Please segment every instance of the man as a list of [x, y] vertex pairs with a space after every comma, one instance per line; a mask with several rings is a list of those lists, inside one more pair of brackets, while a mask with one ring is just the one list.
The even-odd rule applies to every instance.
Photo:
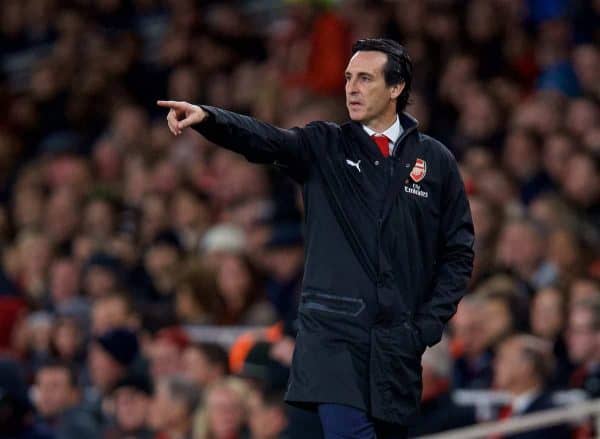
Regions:
[[124, 293], [113, 292], [95, 300], [91, 309], [91, 330], [94, 335], [100, 335], [116, 328], [128, 328], [135, 331], [139, 326], [139, 319], [135, 312], [134, 307], [131, 301]]
[[117, 382], [112, 391], [112, 395], [114, 406], [115, 423], [104, 431], [104, 439], [123, 439], [127, 438], [144, 439], [150, 439], [154, 437], [154, 433], [148, 428], [148, 421], [149, 411], [153, 393], [153, 385], [149, 376], [144, 373], [131, 373]]
[[287, 439], [288, 435], [286, 431], [288, 424], [288, 416], [283, 401], [283, 393], [276, 391], [268, 391], [261, 389], [255, 389], [249, 394], [247, 406], [249, 435], [247, 437], [251, 439]]
[[195, 343], [190, 345], [183, 351], [182, 358], [182, 371], [184, 377], [203, 389], [210, 384], [219, 380], [226, 376], [229, 370], [228, 357], [227, 352], [217, 343]]
[[150, 408], [148, 421], [150, 426], [157, 432], [156, 439], [182, 438], [192, 437], [194, 413], [200, 401], [201, 391], [192, 383], [180, 377], [166, 377], [158, 380], [152, 402]]
[[38, 416], [37, 425], [59, 438], [63, 439], [84, 437], [89, 438], [99, 437], [97, 433], [97, 424], [91, 414], [78, 407], [80, 400], [80, 394], [75, 373], [68, 365], [57, 361], [48, 361], [39, 368], [35, 375], [34, 400]]
[[473, 262], [473, 228], [467, 199], [454, 157], [441, 143], [417, 131], [417, 121], [403, 111], [407, 103], [412, 77], [412, 64], [404, 48], [392, 40], [370, 39], [356, 42], [346, 72], [346, 102], [351, 121], [340, 126], [326, 122], [312, 122], [305, 127], [283, 130], [257, 120], [216, 108], [171, 101], [158, 101], [158, 105], [170, 108], [167, 118], [170, 130], [177, 136], [190, 125], [211, 141], [244, 155], [251, 162], [276, 164], [302, 185], [305, 211], [305, 271], [298, 315], [299, 325], [297, 342], [286, 399], [289, 403], [318, 409], [326, 438], [375, 438], [404, 437], [406, 425], [416, 416], [421, 392], [420, 358], [426, 346], [436, 344], [466, 289]]
[[600, 303], [596, 300], [585, 300], [574, 303], [571, 307], [569, 313], [567, 332], [567, 348], [570, 359], [577, 367], [570, 378], [570, 386], [578, 388], [583, 388], [590, 398], [600, 398]]
[[[505, 340], [499, 347], [494, 364], [494, 383], [496, 388], [508, 392], [511, 397], [511, 404], [500, 411], [499, 418], [504, 419], [514, 416], [519, 416], [556, 407], [552, 400], [552, 395], [546, 391], [546, 386], [553, 373], [553, 360], [552, 345], [543, 340], [533, 336], [520, 334], [512, 336]], [[556, 425], [502, 437], [505, 439], [542, 439], [549, 438], [558, 439], [571, 437], [571, 431], [567, 425]]]
[[127, 375], [134, 366], [134, 362], [138, 361], [139, 345], [136, 335], [128, 329], [122, 328], [115, 328], [92, 339], [87, 361], [90, 383], [91, 385], [86, 393], [86, 408], [93, 413], [100, 425], [104, 428], [109, 420], [104, 410], [103, 403], [104, 399], [109, 396], [116, 383]]

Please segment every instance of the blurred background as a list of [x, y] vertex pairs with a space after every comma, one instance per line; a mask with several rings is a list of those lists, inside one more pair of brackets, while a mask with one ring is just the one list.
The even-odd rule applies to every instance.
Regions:
[[[188, 130], [176, 138], [169, 134], [164, 111], [154, 106], [157, 98], [209, 104], [248, 114], [283, 127], [301, 126], [312, 120], [344, 121], [343, 73], [355, 39], [380, 36], [396, 39], [407, 47], [414, 64], [413, 93], [408, 111], [420, 121], [420, 129], [446, 143], [458, 159], [469, 196], [476, 233], [476, 263], [470, 287], [441, 344], [425, 353], [423, 411], [414, 435], [540, 410], [600, 395], [600, 1], [596, 0], [251, 1], [133, 0], [2, 0], [0, 7], [0, 248], [0, 437], [219, 439], [319, 438], [319, 424], [310, 413], [289, 409], [281, 402], [294, 345], [296, 303], [302, 278], [302, 207], [298, 188], [275, 169], [253, 165]], [[547, 430], [544, 437], [592, 437], [590, 423], [584, 421]]]

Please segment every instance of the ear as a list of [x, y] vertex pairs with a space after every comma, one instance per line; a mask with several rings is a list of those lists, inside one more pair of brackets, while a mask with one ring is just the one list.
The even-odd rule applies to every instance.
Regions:
[[390, 98], [393, 99], [397, 99], [401, 94], [404, 89], [405, 85], [403, 82], [398, 84], [397, 84], [390, 87]]

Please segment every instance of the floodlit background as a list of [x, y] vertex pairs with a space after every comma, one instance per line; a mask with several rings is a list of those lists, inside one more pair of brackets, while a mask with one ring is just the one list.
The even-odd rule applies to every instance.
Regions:
[[[319, 438], [318, 421], [310, 414], [286, 408], [281, 401], [293, 350], [295, 309], [302, 277], [302, 207], [298, 188], [274, 169], [252, 165], [239, 156], [210, 144], [191, 129], [175, 139], [168, 131], [164, 111], [155, 106], [156, 98], [219, 105], [287, 128], [319, 119], [344, 121], [343, 73], [353, 40], [377, 36], [394, 38], [407, 47], [414, 64], [412, 102], [408, 109], [420, 122], [420, 129], [444, 142], [459, 159], [476, 228], [476, 262], [468, 297], [462, 302], [443, 342], [424, 356], [423, 414], [413, 433], [431, 432], [522, 413], [533, 398], [545, 396], [539, 410], [600, 393], [600, 2], [578, 0], [376, 1], [3, 0], [0, 5], [0, 244], [0, 437], [119, 438], [131, 433], [140, 438]], [[582, 438], [592, 433], [586, 422], [574, 426]]]

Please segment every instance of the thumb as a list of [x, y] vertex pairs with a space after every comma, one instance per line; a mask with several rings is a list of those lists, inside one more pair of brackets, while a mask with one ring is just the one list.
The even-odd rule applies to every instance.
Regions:
[[188, 127], [194, 124], [195, 124], [199, 123], [202, 119], [201, 115], [197, 113], [192, 113], [184, 119], [182, 120], [178, 123], [178, 127], [180, 130]]
[[200, 123], [206, 117], [206, 113], [201, 107], [194, 105], [188, 105], [186, 112], [186, 118], [179, 122], [178, 127], [180, 130], [190, 126], [194, 124]]

